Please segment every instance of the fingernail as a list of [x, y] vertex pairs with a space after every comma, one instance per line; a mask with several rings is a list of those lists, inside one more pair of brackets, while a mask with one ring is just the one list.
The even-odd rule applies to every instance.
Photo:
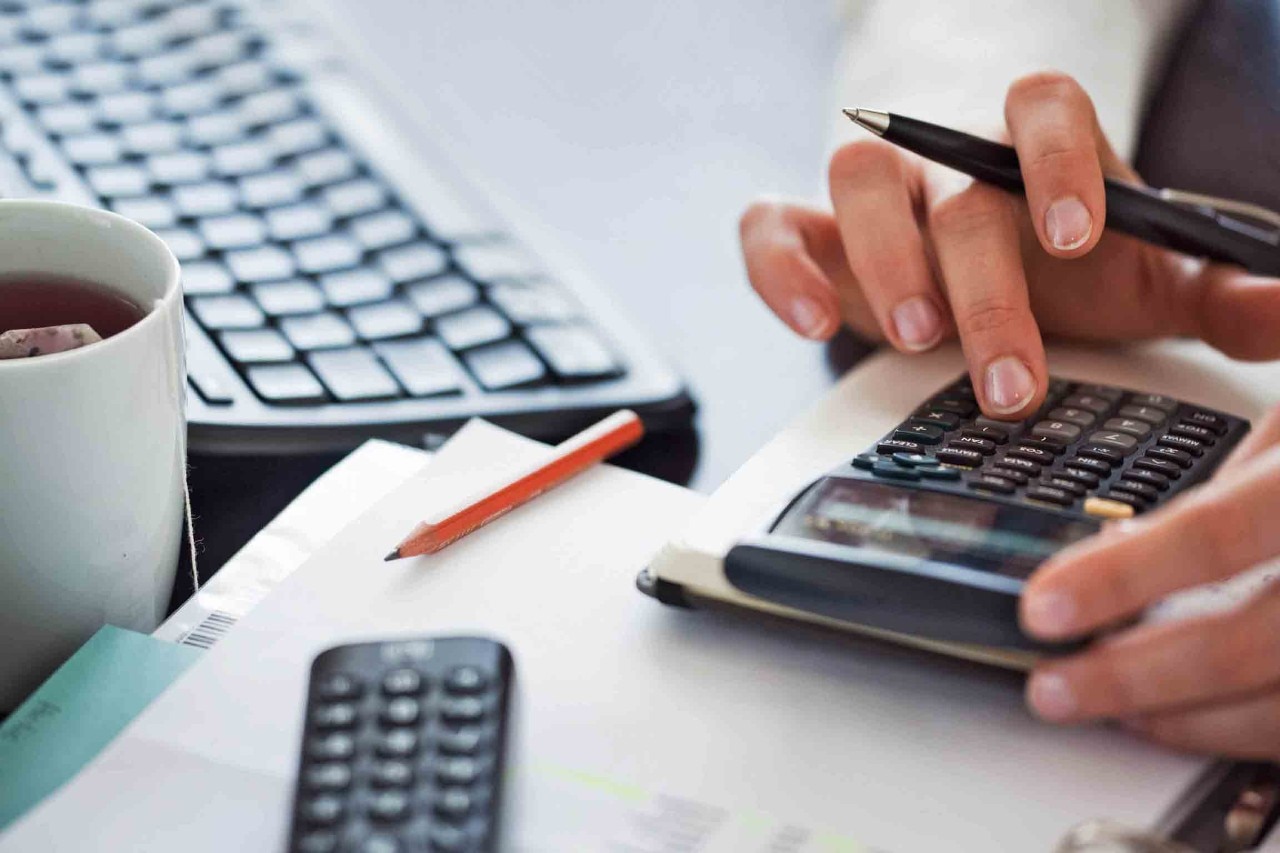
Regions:
[[1045, 229], [1053, 246], [1060, 250], [1072, 250], [1084, 244], [1090, 238], [1093, 223], [1091, 215], [1085, 205], [1076, 196], [1055, 201], [1045, 214]]
[[994, 412], [1001, 414], [1011, 414], [1021, 409], [1035, 394], [1035, 380], [1028, 368], [1017, 357], [1007, 356], [994, 361], [986, 368], [985, 393], [988, 404]]
[[903, 302], [893, 309], [891, 316], [898, 336], [906, 348], [916, 352], [930, 348], [939, 341], [942, 333], [942, 324], [937, 310], [931, 301], [924, 297], [917, 296]]
[[1034, 633], [1046, 636], [1059, 636], [1069, 633], [1075, 612], [1074, 602], [1068, 594], [1060, 592], [1043, 592], [1029, 595], [1023, 602], [1024, 615], [1029, 629]]
[[828, 326], [827, 317], [817, 302], [805, 296], [797, 296], [790, 302], [790, 313], [793, 327], [806, 337], [815, 339], [822, 337]]
[[1031, 675], [1028, 687], [1028, 696], [1030, 704], [1037, 714], [1047, 720], [1058, 721], [1068, 719], [1075, 713], [1077, 706], [1075, 695], [1067, 679], [1058, 673], [1042, 672]]

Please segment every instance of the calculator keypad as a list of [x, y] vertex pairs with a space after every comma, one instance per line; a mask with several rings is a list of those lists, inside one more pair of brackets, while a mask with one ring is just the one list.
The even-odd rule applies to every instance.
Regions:
[[1196, 407], [1167, 396], [1054, 379], [1039, 414], [1020, 423], [986, 419], [979, 412], [967, 377], [936, 394], [853, 465], [874, 477], [909, 482], [933, 482], [935, 488], [970, 491], [1101, 518], [1124, 517], [1150, 509], [1181, 487], [1202, 479], [1247, 428], [1242, 420]]

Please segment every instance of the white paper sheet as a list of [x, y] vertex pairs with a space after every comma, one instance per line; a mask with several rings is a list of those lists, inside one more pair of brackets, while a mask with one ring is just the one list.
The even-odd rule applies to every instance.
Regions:
[[866, 642], [778, 631], [718, 615], [665, 609], [633, 590], [634, 573], [704, 501], [692, 492], [621, 470], [598, 467], [434, 556], [386, 565], [380, 558], [411, 524], [484, 476], [540, 452], [540, 446], [478, 422], [462, 430], [426, 470], [338, 535], [322, 553], [284, 582], [80, 776], [0, 839], [0, 851], [274, 850], [283, 844], [308, 663], [319, 649], [340, 642], [407, 634], [483, 633], [506, 640], [517, 659], [517, 699], [509, 849], [520, 851], [734, 851], [1046, 851], [1069, 825], [1102, 814], [1132, 825], [1148, 825], [1204, 766], [1099, 728], [1057, 729], [1034, 722], [1023, 709], [1016, 677]]

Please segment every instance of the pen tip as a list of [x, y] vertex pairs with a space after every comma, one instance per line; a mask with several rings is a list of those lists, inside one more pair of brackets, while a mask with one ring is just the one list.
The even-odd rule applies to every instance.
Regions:
[[843, 114], [851, 120], [856, 122], [858, 119], [858, 109], [844, 108], [846, 109], [842, 109]]
[[384, 557], [384, 561], [390, 562], [401, 558], [401, 553], [399, 548], [397, 548]]
[[888, 113], [878, 110], [859, 108], [849, 108], [841, 110], [851, 121], [863, 128], [878, 135], [884, 135], [889, 127], [891, 117]]

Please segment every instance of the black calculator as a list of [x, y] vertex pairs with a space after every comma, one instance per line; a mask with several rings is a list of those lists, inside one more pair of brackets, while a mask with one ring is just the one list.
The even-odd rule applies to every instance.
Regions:
[[499, 849], [499, 819], [513, 667], [510, 651], [494, 640], [472, 637], [443, 637], [341, 645], [320, 653], [312, 665], [289, 848], [293, 853], [437, 851], [441, 853], [485, 853]]
[[1097, 531], [1104, 521], [1142, 514], [1208, 477], [1250, 427], [1246, 420], [1167, 396], [1054, 378], [1042, 409], [1021, 423], [983, 418], [967, 376], [938, 391], [876, 444], [818, 480], [794, 498], [765, 534], [737, 544], [727, 555], [724, 568], [729, 581], [744, 593], [830, 618], [935, 641], [1041, 651], [1066, 650], [1028, 638], [1017, 624], [1017, 599], [1029, 574], [1055, 551]]

